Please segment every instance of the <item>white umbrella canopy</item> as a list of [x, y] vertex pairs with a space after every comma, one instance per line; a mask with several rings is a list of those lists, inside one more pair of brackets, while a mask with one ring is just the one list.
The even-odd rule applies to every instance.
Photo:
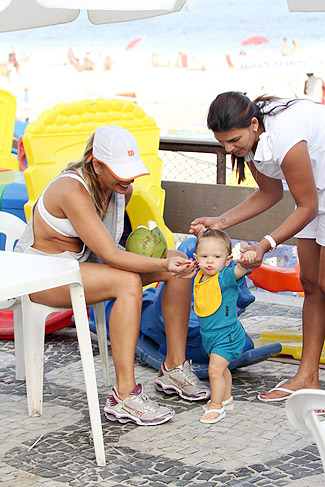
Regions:
[[74, 21], [78, 16], [81, 10], [87, 10], [89, 21], [94, 24], [102, 24], [135, 20], [167, 14], [180, 11], [186, 3], [187, 11], [192, 12], [195, 8], [195, 0], [0, 0], [0, 32], [7, 32], [66, 23]]
[[287, 0], [289, 11], [294, 12], [324, 12], [325, 10], [325, 0]]

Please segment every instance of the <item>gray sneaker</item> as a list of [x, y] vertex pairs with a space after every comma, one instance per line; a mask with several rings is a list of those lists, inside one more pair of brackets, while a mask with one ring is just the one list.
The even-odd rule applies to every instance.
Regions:
[[131, 392], [127, 398], [123, 400], [119, 398], [117, 391], [114, 386], [108, 397], [104, 409], [105, 417], [109, 420], [115, 421], [117, 420], [122, 423], [132, 421], [139, 425], [158, 425], [168, 421], [174, 417], [175, 413], [174, 409], [170, 409], [160, 406], [145, 395], [141, 384], [138, 384]]
[[178, 394], [185, 400], [193, 401], [206, 400], [210, 398], [210, 391], [208, 387], [200, 381], [192, 369], [192, 361], [186, 360], [183, 364], [171, 370], [167, 370], [165, 363], [162, 364], [155, 382], [155, 387], [157, 391], [169, 394]]

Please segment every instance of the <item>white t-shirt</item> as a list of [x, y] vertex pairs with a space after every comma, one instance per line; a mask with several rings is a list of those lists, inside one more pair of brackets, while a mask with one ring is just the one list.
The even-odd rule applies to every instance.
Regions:
[[[258, 171], [270, 177], [277, 179], [285, 179], [284, 175], [281, 169], [281, 165], [285, 156], [291, 148], [302, 140], [306, 141], [316, 185], [317, 189], [325, 194], [325, 150], [325, 106], [314, 103], [308, 100], [299, 100], [291, 105], [283, 111], [270, 116], [265, 116], [263, 120], [265, 131], [261, 134], [256, 150], [255, 155], [250, 151], [245, 157], [246, 162], [252, 160]], [[281, 104], [285, 104], [288, 100], [275, 100], [266, 106], [265, 110], [267, 111], [274, 106]], [[320, 202], [325, 209], [325, 195], [324, 201]]]

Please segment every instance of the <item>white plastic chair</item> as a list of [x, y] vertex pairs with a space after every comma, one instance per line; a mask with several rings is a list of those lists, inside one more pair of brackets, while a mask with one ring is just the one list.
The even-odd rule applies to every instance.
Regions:
[[[16, 377], [17, 380], [24, 380], [25, 378], [24, 353], [23, 342], [22, 327], [22, 316], [21, 299], [17, 297], [16, 299], [0, 300], [0, 309], [8, 309], [13, 311], [14, 316], [15, 338]], [[13, 251], [15, 245], [24, 231], [26, 224], [24, 221], [12, 214], [6, 212], [0, 211], [0, 232], [3, 236], [4, 248], [5, 251]]]
[[321, 420], [322, 416], [318, 415], [314, 410], [325, 410], [325, 391], [317, 389], [304, 389], [295, 392], [287, 399], [285, 408], [287, 417], [289, 421], [295, 428], [304, 433], [308, 432], [312, 433], [319, 451], [325, 474], [325, 420]]
[[[67, 310], [64, 308], [57, 308], [35, 303], [33, 303], [27, 295], [24, 299], [24, 312], [28, 322], [32, 328], [32, 333], [26, 334], [24, 343], [22, 312], [22, 301], [20, 297], [12, 300], [0, 301], [0, 309], [12, 309], [14, 312], [14, 330], [15, 346], [16, 380], [25, 380], [25, 367], [32, 368], [33, 373], [28, 375], [33, 377], [33, 385], [28, 384], [27, 388], [28, 392], [27, 398], [29, 416], [33, 416], [42, 415], [43, 382], [44, 368], [44, 354], [45, 322], [47, 317], [54, 312]], [[104, 302], [93, 305], [97, 332], [98, 342], [102, 365], [104, 382], [105, 386], [109, 386], [109, 362], [107, 344], [106, 320]], [[20, 237], [23, 232], [26, 225], [23, 221], [14, 215], [0, 211], [0, 234], [6, 235], [6, 243], [4, 251], [12, 251], [16, 242]], [[24, 346], [28, 347], [29, 351], [33, 349], [33, 363], [25, 364], [24, 351]]]

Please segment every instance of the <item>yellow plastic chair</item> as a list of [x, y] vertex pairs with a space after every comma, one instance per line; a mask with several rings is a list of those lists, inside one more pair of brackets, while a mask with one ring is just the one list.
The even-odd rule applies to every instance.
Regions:
[[16, 110], [16, 98], [10, 92], [0, 89], [0, 169], [6, 169], [19, 170], [19, 165], [18, 160], [15, 156], [11, 154], [13, 139]]
[[174, 237], [163, 221], [163, 213], [165, 198], [165, 193], [161, 186], [162, 160], [158, 157], [159, 141], [159, 129], [154, 120], [143, 111], [138, 105], [126, 100], [110, 99], [95, 99], [56, 105], [52, 109], [44, 111], [37, 120], [28, 125], [24, 134], [23, 141], [28, 162], [28, 167], [24, 173], [29, 199], [25, 206], [26, 219], [30, 218], [33, 205], [47, 184], [65, 168], [68, 162], [78, 160], [82, 155], [87, 141], [90, 136], [99, 126], [108, 125], [119, 125], [130, 131], [137, 140], [142, 159], [150, 171], [150, 176], [144, 176], [136, 179], [134, 185], [134, 193], [127, 210], [132, 229], [141, 224], [146, 226], [149, 220], [154, 220], [164, 234], [169, 248], [174, 248]]
[[[241, 188], [242, 187], [253, 187], [257, 188], [257, 184], [249, 170], [247, 169], [245, 173], [246, 179], [240, 183]], [[238, 186], [238, 177], [236, 173], [236, 170], [234, 169], [229, 176], [226, 181], [226, 184], [232, 186]]]

